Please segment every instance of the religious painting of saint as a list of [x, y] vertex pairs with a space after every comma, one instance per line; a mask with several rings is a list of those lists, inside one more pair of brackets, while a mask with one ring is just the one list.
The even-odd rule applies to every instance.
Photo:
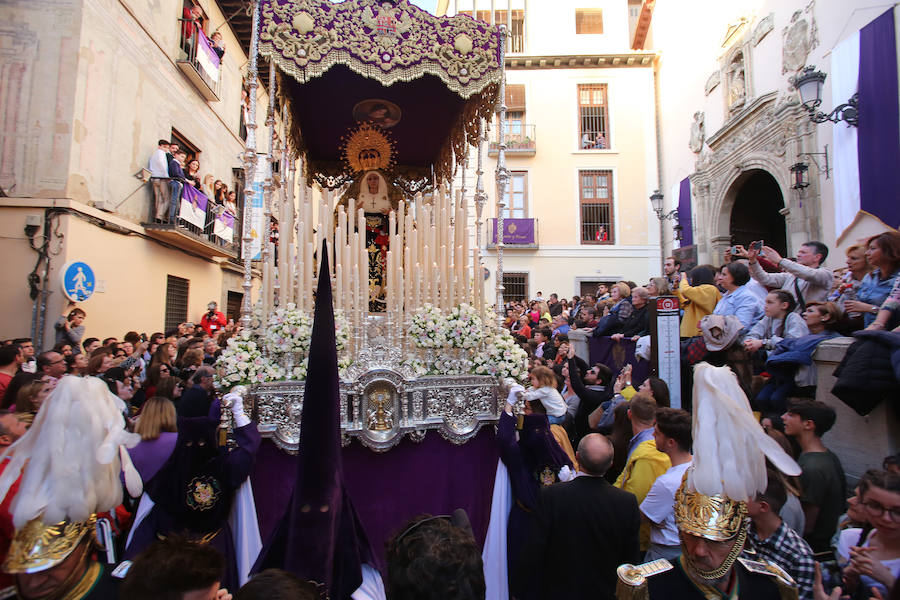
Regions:
[[356, 104], [353, 109], [353, 117], [356, 121], [363, 122], [370, 122], [382, 128], [391, 128], [399, 122], [402, 116], [402, 112], [398, 105], [387, 100], [371, 98], [362, 101]]

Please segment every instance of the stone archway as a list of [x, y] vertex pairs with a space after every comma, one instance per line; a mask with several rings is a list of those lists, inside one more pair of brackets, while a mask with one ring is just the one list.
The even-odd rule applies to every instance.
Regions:
[[767, 170], [754, 169], [743, 172], [732, 184], [726, 195], [731, 198], [728, 232], [732, 243], [747, 246], [752, 241], [763, 240], [765, 244], [772, 247], [783, 255], [788, 255], [786, 222], [784, 212], [785, 202], [778, 182]]

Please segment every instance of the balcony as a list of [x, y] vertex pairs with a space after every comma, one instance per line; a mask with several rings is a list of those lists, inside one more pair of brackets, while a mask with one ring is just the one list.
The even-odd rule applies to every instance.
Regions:
[[154, 182], [164, 183], [165, 199], [157, 215], [155, 197], [151, 199], [148, 220], [142, 224], [148, 236], [175, 246], [189, 252], [209, 258], [236, 259], [239, 246], [238, 230], [234, 214], [208, 199], [205, 195], [189, 186], [185, 187], [176, 201], [178, 206], [172, 216], [169, 179], [153, 178]]
[[[534, 250], [538, 249], [538, 220], [533, 218], [504, 218], [504, 249], [521, 249]], [[497, 230], [496, 219], [488, 219], [488, 238], [487, 249], [495, 249], [497, 242]]]
[[221, 61], [206, 35], [195, 22], [189, 19], [179, 19], [181, 26], [181, 33], [179, 57], [176, 61], [177, 66], [192, 83], [206, 100], [212, 102], [220, 100], [219, 91], [219, 85]]
[[[505, 137], [507, 149], [506, 150], [506, 155], [523, 156], [534, 156], [536, 151], [535, 125], [531, 124], [509, 123], [507, 126], [510, 130]], [[494, 138], [490, 143], [488, 150], [489, 156], [497, 156], [499, 149], [499, 137], [496, 133]]]

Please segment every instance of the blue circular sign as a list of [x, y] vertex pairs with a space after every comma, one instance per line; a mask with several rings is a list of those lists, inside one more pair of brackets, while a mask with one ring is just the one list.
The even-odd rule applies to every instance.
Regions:
[[94, 293], [96, 285], [96, 279], [93, 271], [90, 266], [86, 263], [78, 261], [72, 261], [64, 266], [62, 270], [62, 285], [65, 295], [71, 300], [76, 302], [85, 301]]

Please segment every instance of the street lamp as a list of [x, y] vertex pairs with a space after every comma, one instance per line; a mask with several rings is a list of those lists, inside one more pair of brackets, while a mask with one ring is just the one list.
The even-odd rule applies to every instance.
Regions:
[[792, 189], [799, 190], [809, 186], [808, 171], [809, 165], [804, 162], [797, 162], [789, 168], [792, 175]]
[[664, 213], [663, 200], [664, 202], [664, 196], [658, 189], [650, 196], [651, 207], [656, 214], [659, 221], [660, 229], [661, 265], [662, 269], [661, 272], [664, 272], [665, 257], [664, 228], [664, 221], [671, 220], [677, 221], [678, 217], [678, 212], [677, 208], [667, 213]]
[[821, 105], [823, 85], [827, 75], [821, 71], [817, 71], [815, 66], [810, 65], [805, 67], [801, 74], [793, 79], [793, 85], [799, 91], [803, 107], [808, 111], [810, 118], [813, 122], [820, 123], [827, 121], [838, 123], [842, 120], [854, 127], [858, 126], [858, 93], [854, 94], [847, 102], [838, 106], [828, 114], [815, 110]]

